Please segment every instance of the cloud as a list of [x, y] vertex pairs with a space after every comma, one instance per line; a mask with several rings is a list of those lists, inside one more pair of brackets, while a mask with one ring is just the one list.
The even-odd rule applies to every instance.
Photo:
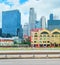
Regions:
[[0, 4], [0, 10], [2, 11], [9, 10], [18, 9], [21, 13], [21, 22], [23, 26], [25, 22], [29, 22], [29, 10], [32, 6], [34, 8], [37, 15], [37, 20], [40, 20], [41, 16], [45, 16], [48, 20], [49, 16], [49, 15], [51, 12], [55, 12], [53, 13], [56, 14], [56, 12], [60, 12], [60, 0], [37, 0], [39, 1], [35, 0], [29, 0], [22, 4], [19, 2], [21, 0], [8, 0], [6, 1], [7, 3], [8, 4], [4, 3]]
[[60, 7], [56, 8], [52, 11], [55, 16], [57, 16], [57, 19], [60, 19]]

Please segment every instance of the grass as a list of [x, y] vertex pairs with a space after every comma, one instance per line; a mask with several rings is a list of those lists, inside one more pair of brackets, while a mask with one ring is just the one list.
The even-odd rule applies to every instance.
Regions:
[[60, 50], [60, 47], [56, 48], [25, 48], [13, 47], [10, 48], [0, 47], [0, 50]]

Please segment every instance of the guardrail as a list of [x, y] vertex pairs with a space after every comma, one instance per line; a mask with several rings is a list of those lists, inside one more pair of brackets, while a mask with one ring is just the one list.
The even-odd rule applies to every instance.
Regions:
[[60, 52], [0, 52], [0, 59], [34, 59], [47, 58], [60, 58]]

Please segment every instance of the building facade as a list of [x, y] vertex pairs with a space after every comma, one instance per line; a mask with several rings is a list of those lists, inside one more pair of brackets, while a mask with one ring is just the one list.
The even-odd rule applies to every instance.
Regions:
[[7, 46], [13, 46], [14, 44], [14, 39], [12, 38], [0, 38], [0, 46], [4, 46], [2, 47]]
[[41, 24], [40, 21], [36, 21], [35, 24], [35, 29], [40, 28], [41, 28]]
[[2, 36], [6, 36], [5, 37], [8, 35], [13, 36], [17, 36], [21, 38], [23, 36], [19, 36], [22, 35], [22, 31], [21, 20], [21, 13], [17, 10], [12, 10], [10, 11], [3, 11], [2, 14]]
[[[29, 27], [30, 31], [33, 29], [35, 29], [35, 24], [36, 18], [36, 14], [34, 10], [34, 8], [30, 8], [29, 17]], [[30, 34], [29, 33], [29, 35], [30, 35]]]
[[48, 20], [47, 24], [48, 22], [48, 26], [47, 29], [49, 30], [60, 29], [60, 20], [58, 20], [54, 19], [53, 14], [50, 14], [50, 20]]
[[31, 33], [31, 46], [34, 47], [58, 47], [59, 46], [60, 48], [60, 30], [56, 29], [52, 31], [50, 31], [45, 29], [39, 30], [41, 29], [38, 30], [34, 29], [36, 30], [32, 30]]
[[57, 28], [58, 29], [60, 29], [60, 20], [48, 20], [48, 30], [53, 30]]
[[40, 20], [40, 21], [41, 26], [40, 24], [41, 28], [46, 29], [46, 19], [43, 15]]
[[25, 23], [23, 29], [23, 36], [28, 36], [29, 34], [28, 29], [29, 31], [29, 24], [27, 23]]

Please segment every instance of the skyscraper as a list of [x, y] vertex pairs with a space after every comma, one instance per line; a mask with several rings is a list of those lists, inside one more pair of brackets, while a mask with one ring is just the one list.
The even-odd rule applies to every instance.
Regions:
[[21, 38], [22, 36], [21, 37], [22, 33], [20, 32], [22, 32], [21, 19], [21, 13], [17, 10], [12, 10], [10, 11], [3, 11], [2, 14], [2, 32], [3, 36], [11, 35], [12, 36], [17, 36]]
[[41, 28], [41, 24], [40, 21], [36, 21], [35, 24], [35, 28], [38, 29], [36, 28]]
[[25, 23], [23, 29], [23, 37], [24, 35], [28, 36], [29, 33], [28, 32], [29, 27], [28, 29], [29, 26], [28, 23]]
[[36, 18], [36, 14], [34, 10], [34, 8], [30, 8], [29, 17], [29, 23], [30, 31], [33, 29], [35, 29], [35, 24]]
[[45, 29], [46, 27], [46, 19], [43, 15], [40, 20], [40, 25], [42, 29]]
[[53, 14], [50, 14], [50, 20], [53, 20], [54, 18]]
[[50, 15], [50, 18], [47, 23], [48, 23], [48, 30], [60, 29], [60, 20], [55, 19], [57, 20], [53, 19], [54, 17]]

